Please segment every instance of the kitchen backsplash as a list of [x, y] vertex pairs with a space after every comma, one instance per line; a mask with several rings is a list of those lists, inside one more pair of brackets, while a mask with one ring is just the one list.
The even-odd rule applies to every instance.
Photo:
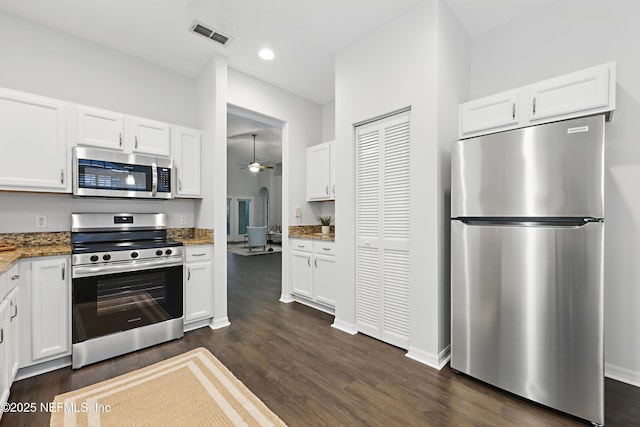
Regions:
[[64, 245], [70, 245], [70, 232], [38, 232], [16, 233], [6, 233], [0, 234], [0, 242], [9, 245], [14, 245], [22, 247], [35, 246]]

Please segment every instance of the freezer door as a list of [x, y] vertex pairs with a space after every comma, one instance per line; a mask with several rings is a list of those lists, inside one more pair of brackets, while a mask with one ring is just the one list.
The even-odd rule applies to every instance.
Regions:
[[604, 218], [603, 186], [604, 150], [604, 116], [594, 116], [520, 129], [456, 142], [452, 146], [452, 217], [581, 217]]
[[451, 367], [457, 370], [534, 401], [600, 424], [604, 423], [603, 313], [603, 249], [604, 223], [594, 223], [573, 227], [534, 226], [528, 227], [506, 226], [475, 226], [452, 220], [452, 259], [451, 278], [452, 320]]

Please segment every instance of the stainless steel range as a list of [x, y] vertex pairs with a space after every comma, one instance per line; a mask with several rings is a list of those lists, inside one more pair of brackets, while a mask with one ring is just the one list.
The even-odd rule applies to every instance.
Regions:
[[109, 214], [79, 213], [71, 216], [72, 268], [72, 363], [73, 369], [183, 336], [183, 243], [167, 239], [167, 223], [165, 213], [149, 214], [113, 213]]

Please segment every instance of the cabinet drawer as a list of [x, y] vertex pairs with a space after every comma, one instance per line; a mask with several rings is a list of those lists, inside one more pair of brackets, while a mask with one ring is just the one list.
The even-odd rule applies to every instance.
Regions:
[[296, 239], [292, 239], [291, 242], [291, 250], [310, 252], [312, 251], [312, 242], [307, 240]]
[[187, 247], [186, 250], [186, 260], [185, 258], [186, 263], [202, 261], [209, 260], [211, 259], [212, 247], [208, 246], [194, 246], [192, 247]]
[[334, 254], [335, 248], [335, 244], [332, 242], [315, 242], [315, 251], [316, 255], [324, 254], [327, 255], [336, 255]]

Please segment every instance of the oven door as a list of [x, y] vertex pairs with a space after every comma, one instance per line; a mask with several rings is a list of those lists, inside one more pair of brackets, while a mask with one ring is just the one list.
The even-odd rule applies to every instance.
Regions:
[[93, 338], [182, 317], [183, 313], [183, 273], [182, 258], [173, 264], [165, 258], [159, 267], [157, 261], [137, 262], [129, 267], [129, 271], [121, 271], [127, 268], [123, 265], [85, 266], [77, 266], [73, 268], [72, 293], [72, 339], [74, 344]]

